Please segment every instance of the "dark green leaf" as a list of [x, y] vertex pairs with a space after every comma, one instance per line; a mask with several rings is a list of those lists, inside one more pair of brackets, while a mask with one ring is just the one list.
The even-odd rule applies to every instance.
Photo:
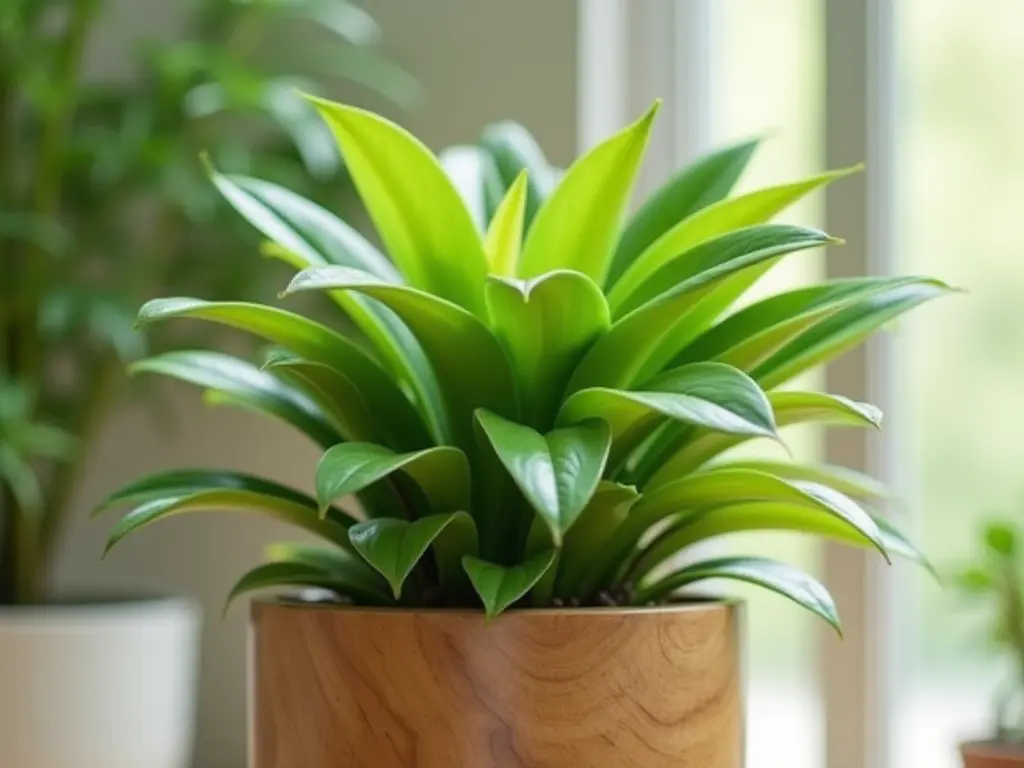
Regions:
[[782, 563], [768, 559], [753, 557], [730, 557], [699, 562], [676, 571], [651, 585], [639, 589], [634, 598], [637, 604], [661, 600], [676, 589], [709, 579], [728, 579], [742, 581], [760, 586], [789, 599], [827, 621], [841, 634], [840, 622], [834, 602], [826, 589], [804, 572]]
[[483, 604], [488, 618], [494, 618], [526, 594], [541, 578], [552, 565], [557, 554], [552, 550], [536, 555], [520, 565], [507, 568], [472, 557], [463, 558], [463, 566]]
[[557, 546], [589, 502], [601, 477], [611, 444], [611, 435], [608, 426], [601, 420], [584, 421], [543, 435], [530, 428], [507, 420], [486, 411], [477, 411], [477, 418], [490, 444], [524, 496], [549, 527], [554, 542]]

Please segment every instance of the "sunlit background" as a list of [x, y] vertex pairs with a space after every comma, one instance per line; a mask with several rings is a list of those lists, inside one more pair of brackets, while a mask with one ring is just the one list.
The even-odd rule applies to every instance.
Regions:
[[[1024, 191], [1024, 0], [892, 0], [896, 7], [898, 72], [895, 230], [897, 271], [934, 275], [970, 291], [895, 327], [897, 368], [892, 402], [901, 408], [901, 499], [916, 539], [942, 572], [974, 553], [981, 521], [997, 514], [1024, 520], [1024, 406], [1024, 235], [1020, 225]], [[577, 5], [571, 2], [507, 0], [365, 0], [382, 25], [383, 50], [424, 85], [424, 101], [405, 111], [355, 86], [339, 86], [337, 96], [385, 110], [436, 147], [472, 139], [486, 121], [515, 116], [533, 129], [558, 164], [570, 159], [577, 134]], [[714, 145], [762, 136], [762, 146], [739, 186], [743, 190], [798, 179], [824, 170], [825, 98], [825, 0], [713, 0], [709, 120]], [[199, 595], [211, 617], [205, 638], [198, 768], [233, 768], [243, 765], [245, 622], [241, 611], [217, 624], [222, 592], [279, 529], [258, 523], [240, 531], [235, 521], [173, 522], [98, 566], [96, 557], [106, 530], [78, 519], [66, 538], [57, 570], [61, 583], [127, 583]], [[994, 689], [1006, 671], [986, 652], [984, 615], [918, 571], [898, 568], [892, 631], [896, 653], [891, 766], [958, 768], [957, 744], [990, 732]], [[749, 602], [748, 764], [750, 768], [824, 768], [824, 710], [820, 682], [818, 621], [779, 598], [753, 589], [739, 591]], [[78, 496], [83, 509], [127, 476], [187, 461], [244, 467], [294, 484], [307, 483], [316, 454], [276, 427], [259, 427], [239, 414], [207, 413], [173, 395], [169, 434], [156, 428], [135, 404], [119, 410], [104, 430]], [[174, 25], [145, 17], [138, 3], [112, 3], [102, 47], [94, 53], [96, 72], [118, 71], [127, 27], [165, 36]], [[725, 546], [781, 557], [821, 575], [822, 547], [798, 535], [746, 535]], [[757, 286], [753, 297], [824, 277], [820, 253], [790, 257]], [[790, 210], [787, 222], [823, 226], [823, 195], [817, 194]], [[821, 455], [821, 434], [802, 432], [787, 437], [801, 459]]]

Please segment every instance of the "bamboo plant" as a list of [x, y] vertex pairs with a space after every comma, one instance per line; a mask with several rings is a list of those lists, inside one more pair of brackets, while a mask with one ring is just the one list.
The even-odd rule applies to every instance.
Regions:
[[961, 591], [973, 600], [980, 599], [987, 601], [993, 611], [989, 635], [992, 645], [1010, 662], [1010, 670], [1000, 691], [994, 709], [994, 737], [998, 743], [1024, 746], [1024, 570], [1022, 563], [1024, 542], [1018, 526], [1003, 521], [993, 521], [984, 526], [982, 551], [975, 561], [954, 574], [955, 580]]
[[[240, 578], [229, 595], [290, 585], [315, 587], [355, 604], [390, 606], [480, 606], [492, 618], [511, 606], [643, 605], [677, 599], [679, 591], [710, 578], [736, 579], [772, 589], [839, 627], [835, 606], [823, 586], [790, 565], [761, 557], [677, 557], [709, 539], [743, 531], [792, 530], [921, 561], [919, 552], [877, 511], [880, 491], [871, 479], [841, 468], [735, 458], [730, 449], [754, 440], [782, 441], [785, 428], [806, 423], [874, 430], [882, 418], [876, 407], [840, 396], [786, 387], [796, 376], [844, 353], [897, 316], [951, 289], [928, 277], [868, 277], [839, 280], [783, 292], [739, 306], [746, 292], [787, 255], [840, 243], [822, 231], [769, 221], [797, 200], [855, 171], [849, 168], [732, 197], [731, 190], [756, 148], [756, 141], [723, 148], [681, 171], [629, 216], [631, 191], [658, 107], [588, 152], [563, 173], [549, 164], [525, 129], [510, 122], [489, 127], [476, 146], [446, 151], [440, 160], [400, 126], [362, 109], [311, 98], [333, 133], [384, 249], [380, 250], [326, 210], [286, 189], [256, 178], [213, 172], [213, 182], [239, 212], [267, 238], [262, 250], [298, 270], [281, 295], [285, 306], [179, 297], [151, 300], [137, 315], [142, 326], [188, 317], [253, 333], [269, 346], [252, 361], [206, 349], [182, 349], [135, 363], [132, 371], [174, 377], [202, 387], [210, 401], [241, 406], [290, 423], [324, 451], [310, 477], [315, 497], [257, 476], [193, 467], [146, 476], [115, 492], [101, 508], [129, 507], [112, 529], [109, 544], [169, 516], [211, 508], [285, 519], [323, 542], [273, 545], [266, 562]], [[285, 308], [292, 296], [324, 293], [359, 330], [354, 338]]]
[[60, 529], [92, 442], [118, 392], [124, 363], [167, 345], [168, 339], [152, 334], [145, 340], [132, 329], [135, 306], [156, 291], [196, 291], [212, 297], [249, 294], [266, 278], [266, 270], [239, 260], [253, 237], [208, 185], [198, 154], [205, 149], [223, 166], [297, 185], [320, 200], [344, 188], [331, 135], [293, 88], [319, 90], [350, 79], [404, 105], [417, 96], [415, 81], [374, 51], [379, 32], [371, 16], [346, 0], [197, 0], [184, 10], [183, 42], [145, 42], [124, 64], [133, 71], [132, 79], [84, 76], [83, 56], [99, 41], [95, 34], [107, 3], [101, 0], [4, 0], [0, 5], [0, 605], [46, 599], [42, 565]]

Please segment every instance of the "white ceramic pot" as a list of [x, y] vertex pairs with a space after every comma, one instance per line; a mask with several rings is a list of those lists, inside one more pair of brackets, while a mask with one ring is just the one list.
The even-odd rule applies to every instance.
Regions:
[[198, 606], [188, 599], [164, 598], [140, 601], [30, 607], [0, 608], [0, 767], [5, 768], [189, 768], [193, 751], [200, 614]]

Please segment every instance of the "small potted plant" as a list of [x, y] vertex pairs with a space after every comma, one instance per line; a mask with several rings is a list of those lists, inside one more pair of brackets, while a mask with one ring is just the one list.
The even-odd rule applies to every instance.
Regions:
[[990, 636], [995, 645], [1005, 656], [1011, 668], [996, 703], [993, 733], [989, 740], [965, 743], [961, 747], [965, 768], [1010, 768], [1024, 766], [1024, 575], [1021, 546], [1024, 541], [1017, 526], [1004, 522], [992, 522], [985, 526], [983, 549], [976, 561], [955, 574], [956, 585], [972, 599], [986, 599], [994, 611]]
[[[0, 11], [0, 765], [9, 768], [181, 768], [192, 763], [200, 618], [195, 600], [50, 582], [51, 560], [79, 500], [82, 480], [108, 416], [126, 401], [122, 364], [168, 344], [159, 334], [137, 335], [132, 328], [136, 306], [155, 291], [197, 291], [213, 297], [254, 291], [268, 270], [241, 268], [229, 255], [242, 256], [254, 235], [208, 184], [198, 156], [200, 146], [231, 167], [337, 184], [339, 164], [330, 133], [292, 89], [296, 81], [312, 89], [328, 64], [331, 80], [348, 74], [390, 96], [403, 97], [414, 82], [375, 53], [376, 27], [370, 15], [347, 3], [302, 0], [274, 3], [211, 0], [189, 3], [180, 30], [185, 39], [140, 41], [139, 53], [109, 77], [82, 64], [105, 10], [121, 12], [102, 0], [33, 1], [1, 0]], [[253, 136], [255, 152], [237, 145], [238, 131]], [[305, 37], [318, 24], [322, 35], [313, 46]], [[301, 45], [287, 43], [289, 32], [304, 35]], [[326, 55], [333, 40], [342, 60]], [[305, 185], [311, 195], [326, 185]]]
[[169, 516], [205, 509], [223, 509], [283, 519], [321, 541], [272, 545], [266, 562], [240, 578], [229, 595], [290, 586], [315, 590], [253, 604], [252, 743], [256, 768], [537, 766], [739, 768], [743, 758], [740, 605], [687, 591], [709, 579], [740, 579], [775, 591], [839, 627], [835, 607], [824, 587], [791, 566], [764, 558], [698, 554], [694, 547], [719, 536], [753, 530], [794, 530], [920, 561], [919, 553], [882, 517], [870, 511], [878, 493], [869, 478], [835, 468], [737, 459], [728, 450], [755, 439], [781, 440], [780, 431], [796, 423], [878, 428], [878, 409], [840, 396], [785, 387], [793, 378], [847, 351], [894, 317], [950, 289], [924, 276], [845, 279], [788, 291], [735, 308], [748, 289], [787, 254], [838, 243], [824, 231], [768, 222], [794, 201], [851, 172], [844, 170], [731, 198], [730, 191], [756, 146], [753, 142], [725, 148], [684, 169], [629, 217], [630, 195], [657, 108], [581, 157], [564, 173], [550, 166], [525, 130], [511, 122], [493, 126], [447, 166], [400, 126], [358, 108], [314, 99], [334, 135], [383, 246], [383, 252], [325, 210], [282, 188], [256, 179], [212, 173], [226, 198], [268, 238], [264, 251], [299, 270], [282, 297], [316, 291], [335, 303], [357, 331], [349, 335], [278, 306], [182, 298], [155, 299], [140, 309], [140, 325], [187, 317], [227, 325], [262, 338], [270, 345], [255, 362], [208, 350], [180, 350], [135, 363], [133, 370], [167, 375], [202, 386], [209, 400], [255, 410], [292, 424], [323, 449], [310, 495], [247, 474], [191, 467], [142, 478], [114, 493], [103, 507], [128, 506], [109, 543]]

